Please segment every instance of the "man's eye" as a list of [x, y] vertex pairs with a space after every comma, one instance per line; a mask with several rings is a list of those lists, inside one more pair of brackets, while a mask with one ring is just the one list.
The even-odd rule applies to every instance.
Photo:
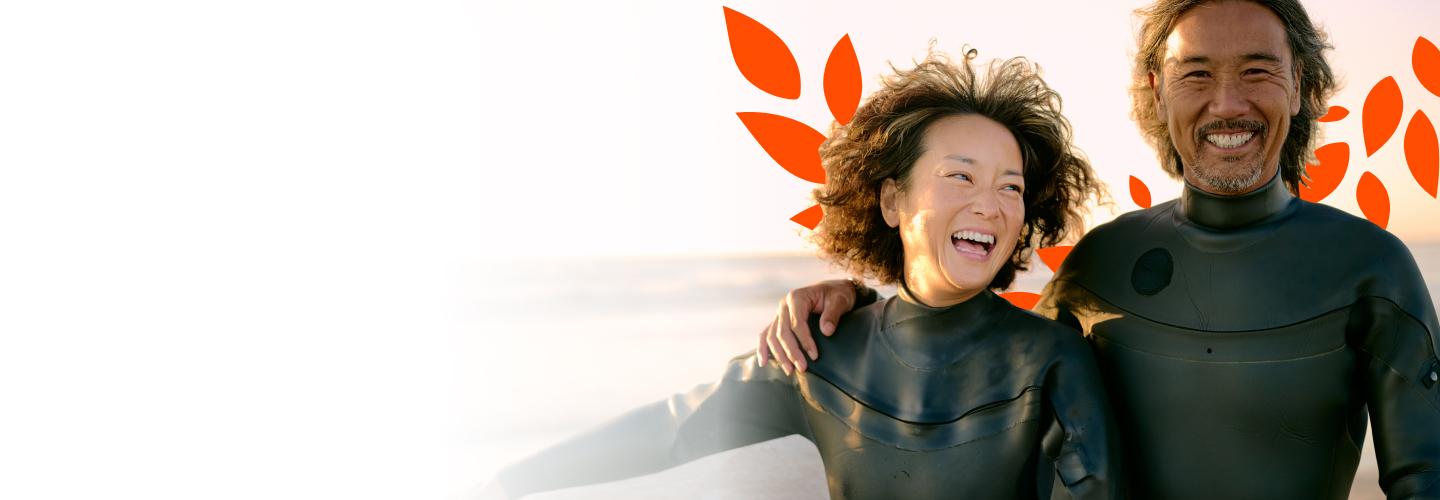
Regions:
[[1187, 74], [1186, 77], [1207, 77], [1211, 75], [1206, 71], [1195, 71]]
[[1266, 74], [1269, 72], [1262, 69], [1250, 69], [1245, 72], [1245, 74], [1252, 75], [1262, 74]]

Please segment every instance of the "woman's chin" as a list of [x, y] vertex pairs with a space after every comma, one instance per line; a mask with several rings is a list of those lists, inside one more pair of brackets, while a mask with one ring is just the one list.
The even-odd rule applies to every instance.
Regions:
[[998, 268], [989, 259], [981, 260], [975, 260], [964, 257], [958, 257], [946, 262], [944, 266], [948, 281], [963, 292], [973, 292], [986, 288], [993, 279]]

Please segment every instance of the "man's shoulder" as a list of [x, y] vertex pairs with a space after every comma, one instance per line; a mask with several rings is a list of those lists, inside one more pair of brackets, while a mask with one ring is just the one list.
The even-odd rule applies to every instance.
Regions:
[[1064, 260], [1056, 274], [1057, 279], [1075, 278], [1077, 274], [1094, 268], [1093, 263], [1098, 260], [1106, 260], [1136, 242], [1147, 238], [1150, 233], [1168, 228], [1174, 211], [1178, 208], [1178, 200], [1171, 200], [1148, 208], [1125, 213], [1113, 220], [1096, 226], [1078, 241]]
[[1373, 254], [1386, 255], [1399, 251], [1404, 252], [1408, 257], [1408, 251], [1401, 240], [1385, 229], [1365, 218], [1356, 216], [1332, 206], [1301, 200], [1297, 201], [1302, 205], [1297, 214], [1287, 225], [1286, 237], [1296, 239], [1334, 239], [1360, 241], [1364, 243], [1363, 247]]

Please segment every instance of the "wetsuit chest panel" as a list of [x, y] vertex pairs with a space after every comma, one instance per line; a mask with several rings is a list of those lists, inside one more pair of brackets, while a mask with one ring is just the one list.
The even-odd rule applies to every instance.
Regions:
[[[939, 499], [960, 498], [989, 500], [1015, 499], [1034, 491], [1036, 460], [1042, 460], [1037, 447], [1038, 419], [1032, 419], [952, 447], [926, 451], [905, 450], [873, 439], [851, 428], [843, 419], [812, 405], [807, 408], [807, 417], [815, 433], [815, 442], [826, 468], [830, 495], [833, 500], [902, 498], [907, 499]], [[1026, 402], [1010, 405], [1021, 409], [1034, 404]], [[958, 427], [955, 423], [939, 427]], [[1005, 409], [1007, 414], [1017, 409]]]
[[997, 401], [974, 409], [954, 421], [932, 424], [908, 422], [891, 417], [858, 402], [827, 381], [811, 372], [804, 372], [799, 379], [800, 390], [812, 410], [825, 412], [842, 422], [849, 430], [879, 443], [909, 451], [931, 451], [954, 447], [1011, 429], [1022, 423], [1040, 418], [1043, 398], [1038, 387], [1025, 389], [1013, 399]]
[[1348, 308], [1296, 324], [1266, 330], [1219, 332], [1179, 328], [1134, 315], [1102, 302], [1082, 319], [1091, 335], [1119, 425], [1127, 431], [1126, 452], [1135, 490], [1158, 498], [1345, 498], [1360, 455], [1348, 431], [1353, 419], [1360, 418], [1351, 385], [1357, 352], [1347, 344]]

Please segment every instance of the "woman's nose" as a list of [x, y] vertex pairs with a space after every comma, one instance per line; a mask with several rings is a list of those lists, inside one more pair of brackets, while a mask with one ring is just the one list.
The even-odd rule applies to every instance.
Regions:
[[999, 201], [997, 195], [992, 192], [981, 192], [971, 201], [970, 210], [975, 214], [987, 217], [992, 217], [998, 215], [999, 211]]

